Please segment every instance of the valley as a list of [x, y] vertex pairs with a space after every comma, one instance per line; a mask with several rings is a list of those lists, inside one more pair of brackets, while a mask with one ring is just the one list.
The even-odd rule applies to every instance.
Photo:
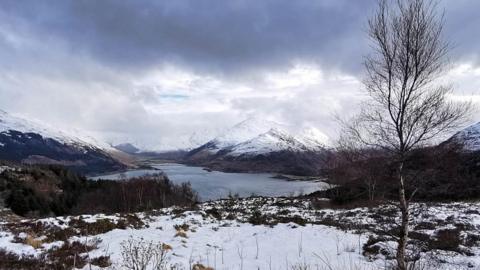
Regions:
[[[347, 165], [353, 167], [343, 168], [339, 153], [334, 155], [338, 168], [327, 167], [328, 180], [323, 173], [312, 176], [284, 174], [280, 171], [256, 167], [241, 173], [214, 166], [201, 167], [188, 165], [187, 156], [204, 151], [216, 159], [220, 152], [223, 156], [243, 148], [230, 144], [221, 149], [210, 142], [198, 148], [180, 153], [164, 153], [129, 151], [124, 152], [134, 163], [118, 171], [99, 173], [86, 179], [62, 169], [64, 164], [35, 164], [24, 162], [20, 165], [13, 160], [4, 163], [0, 172], [0, 196], [5, 202], [0, 214], [0, 269], [132, 269], [132, 254], [143, 255], [148, 269], [240, 269], [334, 269], [363, 270], [388, 269], [395, 264], [395, 229], [398, 222], [398, 209], [390, 196], [389, 185], [375, 179], [370, 182], [340, 182], [338, 173], [347, 174], [352, 170], [360, 177], [369, 176], [355, 166], [366, 169], [373, 164], [383, 166], [381, 161]], [[475, 269], [480, 263], [480, 208], [476, 195], [478, 180], [468, 180], [468, 176], [458, 176], [471, 183], [432, 180], [426, 189], [419, 187], [416, 197], [421, 199], [412, 203], [411, 240], [407, 251], [424, 270], [443, 269]], [[473, 172], [478, 172], [478, 152], [470, 147], [478, 134], [467, 128], [442, 144], [433, 153], [440, 168], [446, 168], [442, 162], [458, 167], [450, 159], [454, 157], [449, 151], [464, 151], [458, 164]], [[248, 162], [254, 162], [260, 155], [269, 160], [271, 152], [265, 151], [267, 143], [240, 155], [255, 156]], [[414, 161], [427, 164], [430, 149], [426, 149]], [[463, 189], [464, 200], [451, 201], [452, 192], [460, 196], [457, 189]], [[29, 190], [28, 201], [22, 193], [10, 191], [13, 186], [17, 190]], [[469, 147], [457, 146], [461, 139], [467, 140]], [[309, 154], [300, 147], [290, 153]], [[288, 145], [299, 145], [296, 139], [286, 140]], [[371, 198], [371, 184], [379, 184]], [[446, 174], [442, 170], [432, 167], [439, 175]], [[285, 150], [283, 142], [273, 145]], [[35, 135], [29, 135], [29, 140], [39, 140]], [[215, 171], [210, 168], [219, 168], [228, 172]], [[180, 161], [186, 164], [166, 162]], [[328, 151], [322, 146], [321, 151]]]
[[480, 1], [418, 0], [232, 0], [144, 0], [126, 1], [104, 0], [0, 0], [0, 270], [480, 270], [480, 66]]

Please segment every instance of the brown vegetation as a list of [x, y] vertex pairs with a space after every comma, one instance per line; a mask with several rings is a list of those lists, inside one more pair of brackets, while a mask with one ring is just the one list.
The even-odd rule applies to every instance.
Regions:
[[[406, 158], [404, 168], [406, 187], [406, 193], [412, 200], [421, 201], [452, 201], [476, 199], [480, 198], [480, 157], [480, 153], [464, 152], [459, 145], [442, 145], [435, 147], [428, 147], [415, 150]], [[397, 186], [395, 180], [395, 161], [382, 151], [365, 151], [361, 153], [349, 152], [339, 152], [331, 163], [331, 167], [329, 181], [336, 186], [330, 190], [319, 192], [311, 196], [324, 196], [330, 198], [332, 203], [346, 207], [350, 205], [354, 207], [363, 206], [374, 206], [386, 200], [394, 200], [398, 198]]]
[[34, 217], [71, 214], [129, 212], [142, 211], [167, 207], [175, 205], [186, 207], [190, 207], [198, 201], [198, 197], [189, 184], [185, 183], [180, 185], [173, 184], [164, 174], [149, 175], [122, 181], [111, 181], [105, 180], [91, 181], [60, 166], [24, 166], [17, 165], [15, 170], [6, 170], [0, 174], [0, 200], [4, 200], [6, 206], [18, 215]]

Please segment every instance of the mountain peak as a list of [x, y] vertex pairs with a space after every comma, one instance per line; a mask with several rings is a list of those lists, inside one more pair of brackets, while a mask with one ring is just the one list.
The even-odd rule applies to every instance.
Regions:
[[323, 168], [325, 155], [328, 151], [325, 147], [326, 136], [318, 130], [311, 128], [292, 133], [293, 128], [270, 121], [257, 118], [252, 118], [236, 124], [221, 135], [188, 153], [185, 160], [189, 163], [227, 171], [240, 171], [249, 172], [254, 171], [275, 172], [299, 175], [318, 175]]
[[239, 123], [228, 129], [210, 142], [215, 144], [217, 148], [224, 148], [231, 147], [238, 144], [252, 139], [260, 135], [269, 131], [274, 128], [282, 129], [282, 125], [275, 122], [266, 120], [257, 117], [253, 117], [245, 120]]
[[327, 147], [325, 146], [329, 145], [329, 140], [328, 136], [316, 128], [312, 127], [310, 127], [303, 130], [299, 133], [297, 134], [297, 138], [307, 145], [322, 145], [322, 147]]
[[326, 144], [327, 139], [326, 135], [314, 128], [310, 128], [292, 133], [288, 131], [288, 126], [283, 125], [275, 122], [263, 119], [257, 117], [253, 117], [243, 121], [233, 126], [220, 135], [199, 148], [205, 148], [212, 153], [216, 153], [221, 150], [228, 152], [231, 156], [245, 155], [243, 154], [252, 155], [263, 154], [273, 152], [290, 151], [295, 152], [316, 151], [320, 151], [324, 149]]
[[140, 151], [141, 150], [132, 144], [130, 143], [122, 143], [120, 144], [114, 145], [113, 147], [118, 150], [128, 154], [134, 154]]

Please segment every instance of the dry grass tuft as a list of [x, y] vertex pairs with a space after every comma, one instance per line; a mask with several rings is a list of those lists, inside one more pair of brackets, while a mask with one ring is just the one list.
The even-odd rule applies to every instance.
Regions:
[[215, 270], [211, 267], [208, 267], [201, 264], [197, 264], [193, 265], [192, 269], [195, 270]]
[[188, 238], [187, 233], [185, 231], [181, 230], [180, 230], [175, 234], [175, 238], [176, 237]]
[[36, 249], [41, 248], [43, 244], [43, 241], [38, 239], [35, 237], [31, 235], [27, 235], [27, 236], [24, 240], [24, 244], [31, 246]]
[[164, 243], [162, 243], [162, 249], [168, 251], [169, 250], [173, 250], [172, 246]]

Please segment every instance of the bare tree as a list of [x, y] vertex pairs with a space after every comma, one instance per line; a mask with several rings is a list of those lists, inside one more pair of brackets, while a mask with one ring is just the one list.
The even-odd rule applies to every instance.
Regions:
[[448, 66], [446, 57], [450, 45], [442, 39], [443, 22], [443, 14], [437, 14], [437, 3], [433, 0], [380, 0], [377, 11], [369, 21], [368, 33], [372, 43], [373, 53], [365, 58], [365, 66], [367, 73], [364, 84], [370, 100], [365, 103], [359, 115], [346, 125], [346, 134], [365, 146], [384, 149], [392, 155], [397, 165], [398, 192], [401, 221], [396, 258], [398, 270], [408, 269], [405, 252], [408, 239], [409, 211], [409, 202], [414, 193], [406, 194], [406, 185], [404, 165], [406, 158], [413, 149], [426, 145], [443, 133], [453, 130], [461, 124], [470, 110], [471, 105], [455, 103], [448, 100], [448, 95], [452, 89], [436, 82]]

